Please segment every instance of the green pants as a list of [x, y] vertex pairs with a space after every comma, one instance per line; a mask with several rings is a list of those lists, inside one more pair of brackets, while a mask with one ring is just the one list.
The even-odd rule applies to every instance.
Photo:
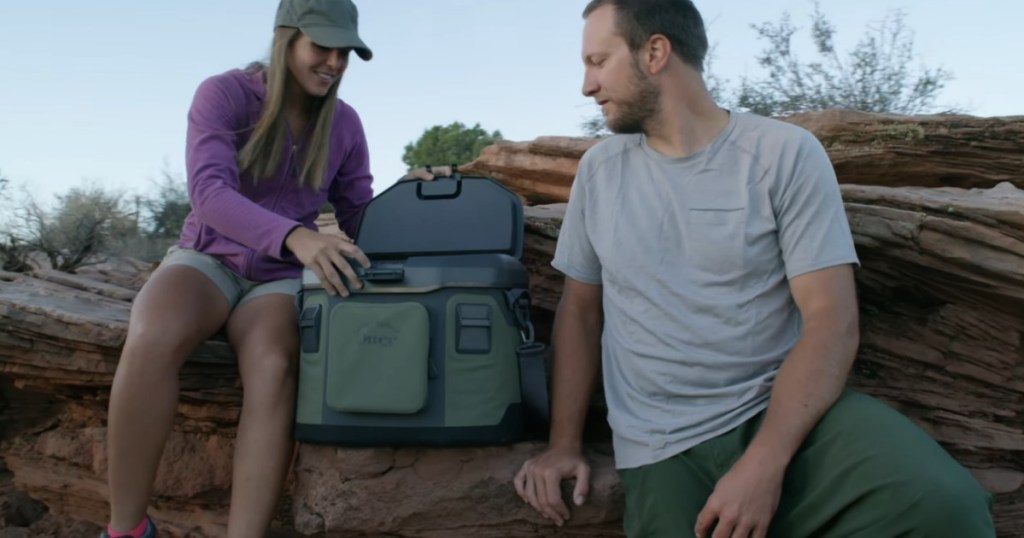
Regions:
[[[995, 536], [991, 514], [991, 497], [968, 472], [911, 421], [878, 400], [847, 390], [814, 428], [787, 469], [780, 503], [768, 534], [774, 538], [832, 537], [859, 538], [923, 537], [932, 538], [978, 538]], [[763, 418], [763, 413], [734, 430], [666, 460], [638, 468], [619, 470], [626, 496], [625, 531], [630, 538], [675, 538], [692, 536], [697, 517], [718, 481], [747, 448]]]

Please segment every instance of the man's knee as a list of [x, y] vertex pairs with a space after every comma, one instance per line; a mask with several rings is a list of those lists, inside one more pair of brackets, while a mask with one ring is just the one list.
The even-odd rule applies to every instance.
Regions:
[[921, 529], [925, 536], [994, 536], [991, 514], [992, 497], [967, 470], [933, 439], [910, 420], [881, 402], [859, 394], [860, 406], [872, 417], [889, 439], [890, 448], [879, 452], [877, 456], [889, 461], [880, 465], [878, 471], [891, 473], [888, 477], [878, 476], [879, 480], [893, 479], [903, 481], [903, 486], [896, 489], [906, 491], [914, 501], [908, 508], [908, 517], [913, 514], [915, 528]]
[[994, 537], [995, 533], [992, 518], [992, 497], [964, 468], [956, 467], [943, 476], [919, 478], [915, 486], [918, 493], [918, 501], [909, 508], [907, 516], [912, 517], [916, 528], [920, 530], [923, 536], [940, 538], [947, 537], [973, 537], [981, 538]]
[[[822, 536], [821, 524], [833, 529], [828, 536], [974, 536], [983, 537], [994, 536], [990, 512], [991, 498], [969, 472], [924, 431], [903, 415], [877, 399], [847, 391], [810, 436], [808, 442], [793, 463], [787, 476], [793, 496], [780, 505], [778, 536]], [[827, 490], [831, 495], [809, 495]]]

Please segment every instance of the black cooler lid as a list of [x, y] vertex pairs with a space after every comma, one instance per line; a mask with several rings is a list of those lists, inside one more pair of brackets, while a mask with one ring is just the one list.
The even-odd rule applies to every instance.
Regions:
[[365, 209], [357, 232], [356, 243], [370, 258], [383, 258], [457, 254], [502, 253], [518, 258], [522, 255], [524, 225], [522, 204], [518, 196], [490, 178], [457, 175], [453, 178], [438, 178], [432, 181], [412, 180], [398, 182], [370, 201]]

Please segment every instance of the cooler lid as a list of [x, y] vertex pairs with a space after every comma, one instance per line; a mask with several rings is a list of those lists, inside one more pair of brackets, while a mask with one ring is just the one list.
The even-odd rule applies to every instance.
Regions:
[[401, 257], [454, 254], [503, 253], [519, 258], [522, 253], [524, 225], [522, 204], [518, 196], [490, 178], [471, 176], [461, 176], [457, 174], [452, 178], [438, 178], [432, 181], [412, 180], [399, 182], [377, 196], [366, 206], [357, 232], [356, 243], [369, 257]]

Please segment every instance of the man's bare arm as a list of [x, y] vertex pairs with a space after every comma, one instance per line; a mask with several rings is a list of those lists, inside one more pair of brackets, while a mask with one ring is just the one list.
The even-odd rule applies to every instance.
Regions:
[[746, 451], [759, 454], [761, 460], [786, 466], [797, 451], [811, 430], [842, 392], [859, 345], [859, 320], [853, 270], [850, 265], [842, 265], [802, 275], [791, 280], [790, 287], [803, 321], [802, 335], [783, 363], [775, 381], [766, 415], [758, 433]]
[[601, 285], [589, 285], [566, 277], [563, 294], [557, 309], [553, 329], [552, 404], [552, 420], [549, 444], [553, 448], [580, 450], [583, 430], [587, 409], [595, 386], [600, 364], [600, 343], [603, 318]]
[[597, 378], [600, 362], [600, 346], [603, 318], [601, 285], [589, 285], [566, 277], [563, 293], [556, 314], [553, 333], [552, 420], [548, 449], [524, 463], [514, 480], [517, 493], [540, 513], [560, 526], [570, 518], [570, 511], [562, 499], [560, 486], [563, 479], [575, 478], [576, 482], [573, 495], [575, 504], [582, 504], [589, 492], [590, 469], [582, 455], [582, 437], [587, 410]]
[[786, 469], [807, 435], [836, 400], [843, 389], [859, 343], [858, 315], [852, 267], [845, 265], [801, 275], [789, 283], [804, 324], [802, 335], [785, 360], [776, 378], [765, 417], [757, 434], [742, 456], [719, 481], [698, 517], [695, 531], [698, 538], [706, 537], [715, 523], [715, 536], [750, 536], [761, 538], [765, 536], [779, 501]]

